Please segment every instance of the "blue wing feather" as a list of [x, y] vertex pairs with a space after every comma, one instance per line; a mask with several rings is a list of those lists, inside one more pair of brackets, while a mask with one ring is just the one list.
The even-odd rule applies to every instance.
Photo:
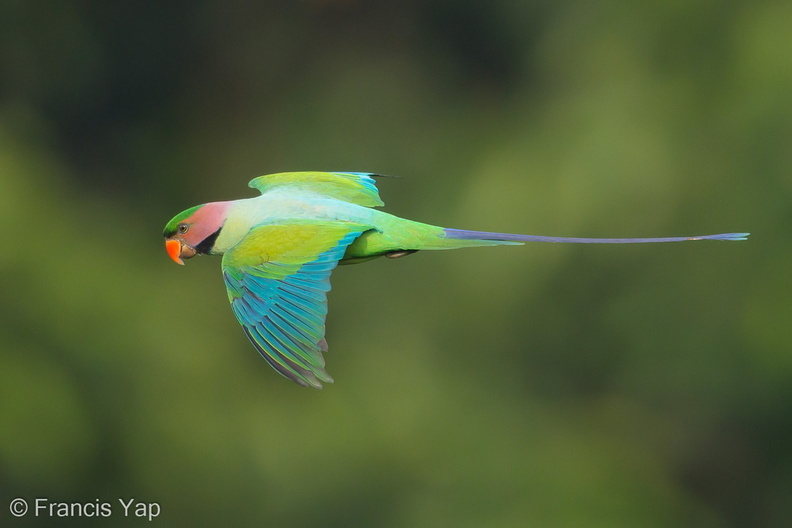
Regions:
[[[301, 385], [321, 388], [321, 382], [333, 382], [332, 378], [324, 369], [325, 362], [322, 353], [327, 350], [324, 338], [327, 309], [326, 293], [331, 289], [329, 278], [347, 248], [363, 231], [354, 228], [342, 237], [334, 247], [320, 254], [312, 261], [302, 264], [292, 274], [280, 279], [267, 277], [278, 263], [268, 262], [255, 267], [225, 268], [223, 273], [233, 311], [249, 339], [258, 351], [277, 372]], [[272, 276], [282, 276], [282, 273], [272, 273]]]

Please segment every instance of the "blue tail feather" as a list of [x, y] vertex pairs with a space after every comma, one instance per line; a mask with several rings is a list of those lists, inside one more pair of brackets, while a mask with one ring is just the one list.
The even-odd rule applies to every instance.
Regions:
[[730, 233], [696, 236], [678, 237], [642, 238], [589, 238], [559, 237], [498, 233], [462, 230], [446, 228], [445, 235], [449, 238], [465, 240], [486, 240], [520, 242], [578, 243], [620, 244], [629, 243], [647, 243], [674, 242], [698, 240], [745, 240], [751, 233]]

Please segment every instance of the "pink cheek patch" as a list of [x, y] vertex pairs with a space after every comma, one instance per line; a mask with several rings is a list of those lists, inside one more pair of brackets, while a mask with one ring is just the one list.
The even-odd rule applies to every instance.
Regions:
[[190, 218], [186, 219], [187, 223], [191, 224], [189, 231], [182, 237], [186, 242], [193, 246], [197, 245], [218, 230], [222, 225], [226, 217], [230, 202], [213, 202], [205, 205], [196, 211]]

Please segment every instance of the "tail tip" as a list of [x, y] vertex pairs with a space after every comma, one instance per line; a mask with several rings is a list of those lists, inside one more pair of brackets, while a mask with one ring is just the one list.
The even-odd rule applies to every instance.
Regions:
[[733, 241], [746, 240], [750, 235], [750, 233], [724, 233], [726, 234], [713, 235], [705, 237], [694, 237], [690, 240], [706, 239], [723, 240]]

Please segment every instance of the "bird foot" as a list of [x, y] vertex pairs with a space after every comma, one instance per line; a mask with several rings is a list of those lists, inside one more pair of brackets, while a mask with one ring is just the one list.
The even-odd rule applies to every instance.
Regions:
[[400, 258], [414, 253], [419, 250], [398, 250], [396, 251], [392, 251], [385, 253], [385, 257], [392, 259]]

